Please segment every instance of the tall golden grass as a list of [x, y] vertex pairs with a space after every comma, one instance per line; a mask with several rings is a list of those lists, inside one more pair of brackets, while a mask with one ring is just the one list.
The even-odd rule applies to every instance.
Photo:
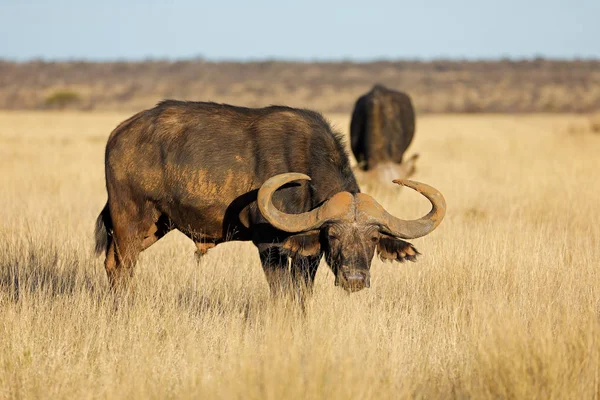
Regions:
[[[579, 116], [426, 116], [419, 121], [415, 142], [409, 151], [421, 153], [416, 179], [440, 188], [448, 201], [448, 215], [433, 234], [413, 242], [423, 255], [416, 264], [386, 264], [373, 260], [372, 288], [350, 295], [333, 286], [333, 275], [322, 263], [314, 292], [303, 313], [295, 304], [271, 301], [255, 248], [247, 243], [227, 243], [212, 250], [196, 265], [193, 244], [174, 232], [142, 254], [136, 270], [137, 295], [131, 304], [115, 309], [101, 261], [92, 255], [93, 224], [106, 199], [103, 171], [103, 148], [109, 132], [128, 114], [70, 113], [0, 113], [0, 398], [186, 398], [309, 399], [420, 398], [597, 398], [600, 387], [600, 188], [599, 173], [600, 135], [569, 135], [569, 125], [583, 122]], [[427, 202], [416, 194], [390, 185], [370, 188], [383, 205], [401, 217], [415, 217], [428, 210]], [[331, 116], [335, 124], [346, 132], [349, 121], [345, 116]]]

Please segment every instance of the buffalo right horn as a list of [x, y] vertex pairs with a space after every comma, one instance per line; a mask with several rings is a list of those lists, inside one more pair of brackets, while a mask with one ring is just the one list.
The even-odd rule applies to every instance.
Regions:
[[[277, 229], [287, 232], [301, 232], [316, 229], [322, 226], [326, 221], [332, 217], [331, 209], [328, 206], [329, 200], [321, 206], [313, 210], [299, 214], [290, 214], [282, 212], [273, 205], [272, 198], [275, 191], [284, 185], [295, 180], [312, 180], [309, 176], [299, 173], [283, 173], [270, 178], [262, 185], [258, 192], [257, 200], [258, 206], [260, 211], [267, 221]], [[337, 197], [345, 197], [350, 196], [350, 203], [352, 200], [350, 193], [338, 193]]]

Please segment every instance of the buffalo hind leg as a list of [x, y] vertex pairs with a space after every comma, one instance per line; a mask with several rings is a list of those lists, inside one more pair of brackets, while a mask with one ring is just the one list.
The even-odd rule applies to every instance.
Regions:
[[151, 225], [144, 238], [142, 243], [142, 247], [141, 251], [143, 251], [155, 243], [172, 230], [171, 225], [168, 219], [165, 215], [161, 215], [155, 223]]
[[119, 208], [114, 212], [115, 208], [111, 207], [111, 217], [113, 225], [113, 230], [105, 264], [107, 275], [111, 289], [115, 292], [129, 292], [133, 291], [132, 282], [134, 268], [140, 252], [158, 240], [165, 233], [156, 225], [158, 213], [149, 206], [141, 207], [130, 201], [124, 204], [119, 204]]
[[108, 239], [109, 241], [106, 249], [105, 268], [111, 288], [113, 288], [115, 281], [114, 277], [117, 270], [117, 259], [115, 245], [112, 235], [110, 235]]

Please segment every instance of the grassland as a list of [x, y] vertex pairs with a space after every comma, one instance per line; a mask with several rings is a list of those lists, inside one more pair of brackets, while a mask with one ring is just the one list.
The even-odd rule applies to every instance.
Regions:
[[[255, 248], [245, 242], [217, 246], [197, 266], [192, 244], [176, 231], [143, 253], [136, 272], [137, 295], [133, 304], [115, 310], [101, 261], [92, 255], [93, 224], [106, 199], [103, 172], [103, 149], [107, 135], [128, 114], [0, 112], [0, 389], [0, 398], [180, 398], [309, 399], [422, 398], [597, 398], [600, 390], [600, 182], [598, 178], [600, 135], [588, 131], [586, 117], [569, 115], [479, 116], [430, 115], [419, 119], [415, 142], [410, 150], [422, 154], [416, 179], [439, 187], [448, 201], [448, 215], [433, 234], [413, 242], [423, 255], [417, 263], [392, 265], [373, 260], [371, 289], [349, 295], [334, 287], [332, 274], [323, 263], [317, 277], [315, 292], [303, 313], [291, 304], [271, 301]], [[384, 206], [400, 217], [415, 217], [427, 211], [427, 202], [410, 191], [383, 186], [370, 188]], [[340, 129], [347, 132], [348, 118], [342, 115], [329, 115]]]

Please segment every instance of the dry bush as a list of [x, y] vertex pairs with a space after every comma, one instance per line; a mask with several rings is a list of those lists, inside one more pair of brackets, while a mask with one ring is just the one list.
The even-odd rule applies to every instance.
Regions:
[[592, 133], [596, 134], [600, 134], [600, 113], [596, 113], [596, 114], [591, 115], [589, 119], [589, 128]]
[[600, 134], [600, 113], [594, 113], [596, 114], [591, 114], [585, 119], [579, 119], [569, 124], [566, 130], [567, 133], [573, 135], [590, 134]]
[[298, 62], [270, 61], [241, 63], [237, 62], [209, 62], [201, 60], [91, 63], [85, 62], [32, 62], [26, 63], [0, 62], [0, 109], [32, 109], [44, 107], [44, 93], [65, 87], [74, 88], [86, 98], [83, 104], [72, 103], [68, 107], [110, 110], [136, 110], [149, 107], [166, 98], [194, 100], [209, 100], [253, 107], [278, 104], [312, 108], [330, 112], [350, 113], [357, 98], [378, 82], [410, 94], [419, 113], [459, 112], [463, 113], [552, 112], [591, 112], [600, 110], [600, 61], [559, 61], [537, 59], [533, 60], [469, 61], [381, 61], [365, 63], [339, 62], [306, 63]]
[[72, 91], [68, 90], [57, 90], [46, 97], [44, 104], [47, 108], [56, 108], [63, 109], [67, 107], [72, 106], [80, 102], [80, 96], [76, 93]]
[[[128, 114], [68, 113], [0, 113], [0, 222], [0, 398], [492, 398], [594, 398], [600, 389], [600, 295], [598, 203], [597, 156], [600, 150], [600, 135], [567, 136], [561, 133], [576, 117], [433, 116], [421, 118], [412, 151], [422, 154], [416, 178], [440, 188], [448, 202], [448, 216], [435, 233], [413, 242], [423, 255], [417, 263], [393, 265], [374, 260], [372, 288], [350, 295], [333, 286], [333, 276], [323, 263], [317, 277], [315, 292], [304, 314], [292, 304], [271, 301], [255, 248], [247, 243], [230, 243], [216, 247], [196, 266], [193, 245], [174, 232], [143, 253], [136, 272], [137, 295], [132, 302], [115, 309], [100, 259], [92, 257], [92, 225], [106, 198], [103, 177], [103, 148], [108, 132]], [[394, 214], [409, 219], [427, 211], [427, 202], [409, 190], [396, 191], [391, 185], [382, 185], [376, 196]], [[349, 122], [346, 116], [332, 116], [335, 124], [346, 131]]]

